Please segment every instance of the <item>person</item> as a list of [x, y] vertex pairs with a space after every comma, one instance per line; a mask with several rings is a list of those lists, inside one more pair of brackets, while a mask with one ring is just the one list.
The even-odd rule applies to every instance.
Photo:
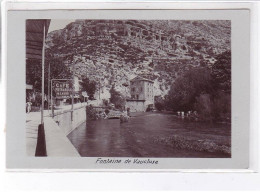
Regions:
[[29, 100], [27, 103], [27, 113], [30, 113], [31, 109], [31, 106], [32, 104]]
[[108, 115], [106, 115], [110, 112], [106, 113], [106, 111], [104, 111], [103, 114], [104, 117], [102, 118], [107, 119], [108, 117]]
[[130, 108], [128, 106], [127, 110], [127, 114], [130, 118]]

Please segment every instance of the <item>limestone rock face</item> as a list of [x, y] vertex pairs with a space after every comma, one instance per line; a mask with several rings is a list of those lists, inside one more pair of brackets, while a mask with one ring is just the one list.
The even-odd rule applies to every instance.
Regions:
[[68, 25], [63, 29], [54, 31], [49, 33], [46, 41], [47, 47], [46, 52], [59, 59], [66, 66], [71, 67], [72, 61], [70, 56], [74, 56], [75, 69], [77, 77], [86, 77], [96, 81], [99, 85], [101, 98], [106, 98], [108, 92], [112, 85], [125, 96], [129, 96], [129, 80], [138, 75], [150, 79], [154, 81], [154, 94], [163, 96], [166, 95], [173, 81], [186, 70], [193, 66], [211, 66], [215, 61], [216, 55], [230, 49], [231, 25], [231, 21], [205, 21], [169, 21], [165, 20], [154, 21], [132, 20], [77, 20]]

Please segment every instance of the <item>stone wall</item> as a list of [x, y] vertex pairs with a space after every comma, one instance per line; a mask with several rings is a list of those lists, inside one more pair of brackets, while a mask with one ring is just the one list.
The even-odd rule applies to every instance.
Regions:
[[72, 115], [72, 111], [70, 110], [66, 110], [62, 112], [55, 113], [55, 115], [53, 119], [63, 131], [65, 135], [67, 135], [81, 124], [86, 121], [86, 106], [82, 106], [84, 107], [76, 108], [75, 108], [73, 112], [73, 117]]
[[133, 100], [127, 100], [126, 105], [127, 108], [130, 108], [130, 112], [145, 112], [146, 110], [145, 101]]

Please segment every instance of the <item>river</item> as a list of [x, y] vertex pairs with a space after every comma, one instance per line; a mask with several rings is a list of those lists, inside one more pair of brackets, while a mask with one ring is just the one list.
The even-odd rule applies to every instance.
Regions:
[[82, 157], [168, 157], [205, 158], [216, 158], [231, 157], [230, 151], [231, 143], [231, 124], [191, 122], [171, 114], [161, 113], [154, 113], [143, 113], [132, 116], [128, 122], [124, 123], [120, 123], [119, 119], [98, 120], [85, 122], [67, 136], [78, 151]]

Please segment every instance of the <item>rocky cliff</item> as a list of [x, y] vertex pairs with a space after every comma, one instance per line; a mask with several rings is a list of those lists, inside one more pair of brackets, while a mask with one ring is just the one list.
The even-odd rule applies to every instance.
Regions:
[[81, 78], [87, 77], [99, 83], [101, 90], [101, 97], [107, 96], [109, 90], [113, 84], [123, 94], [129, 95], [127, 89], [122, 84], [127, 83], [133, 78], [138, 75], [153, 80], [155, 88], [155, 95], [166, 95], [173, 81], [186, 70], [193, 66], [211, 66], [215, 61], [215, 56], [231, 48], [231, 21], [206, 20], [200, 21], [171, 21], [163, 20], [155, 21], [133, 20], [78, 20], [68, 25], [63, 29], [51, 32], [48, 34], [46, 42], [47, 46], [46, 52], [52, 55], [52, 57], [60, 59], [64, 65], [72, 69], [72, 64], [75, 64], [76, 75]]

